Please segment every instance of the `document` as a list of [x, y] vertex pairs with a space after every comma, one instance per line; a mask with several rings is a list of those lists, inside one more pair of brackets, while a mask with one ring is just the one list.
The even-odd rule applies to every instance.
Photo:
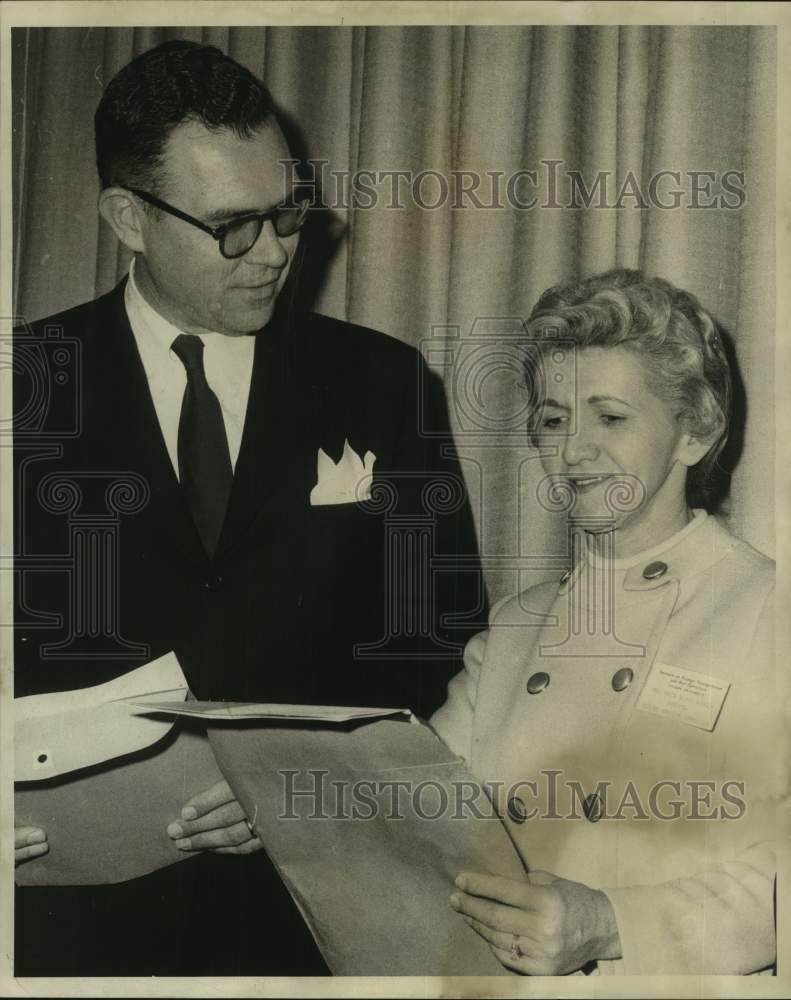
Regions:
[[14, 869], [18, 885], [85, 885], [123, 882], [185, 859], [166, 832], [167, 824], [177, 817], [186, 799], [222, 779], [202, 726], [176, 721], [176, 717], [140, 715], [137, 704], [149, 700], [187, 698], [188, 688], [175, 655], [171, 653], [107, 683], [89, 688], [15, 699], [15, 824], [40, 826], [48, 832], [49, 853]]
[[287, 705], [272, 703], [205, 702], [199, 701], [179, 702], [166, 702], [152, 697], [136, 704], [138, 709], [178, 716], [198, 718], [216, 722], [252, 720], [311, 721], [337, 723], [397, 715], [411, 716], [411, 712], [406, 709], [349, 707], [302, 705]]
[[[271, 723], [248, 727], [210, 725], [208, 732], [217, 761], [300, 909], [331, 971], [337, 975], [508, 975], [485, 943], [448, 904], [456, 875], [466, 869], [525, 879], [522, 862], [482, 789], [462, 764], [427, 726], [410, 717], [396, 716], [342, 725]], [[266, 901], [261, 902], [262, 921], [266, 921]]]
[[[484, 941], [448, 905], [455, 877], [464, 869], [525, 878], [523, 865], [484, 790], [435, 734], [406, 709], [185, 701], [189, 692], [173, 655], [96, 688], [18, 700], [16, 822], [45, 827], [50, 841], [50, 854], [16, 869], [17, 882], [22, 885], [95, 884], [125, 881], [187, 858], [167, 835], [166, 828], [189, 797], [225, 777], [300, 909], [331, 971], [337, 975], [507, 975]], [[262, 929], [267, 921], [267, 900], [260, 903]]]

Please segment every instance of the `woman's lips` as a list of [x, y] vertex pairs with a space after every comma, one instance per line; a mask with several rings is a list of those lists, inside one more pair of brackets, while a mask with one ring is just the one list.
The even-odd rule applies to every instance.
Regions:
[[578, 476], [571, 476], [567, 477], [568, 481], [572, 484], [576, 492], [581, 493], [592, 489], [596, 486], [605, 481], [608, 477], [605, 473], [600, 475]]

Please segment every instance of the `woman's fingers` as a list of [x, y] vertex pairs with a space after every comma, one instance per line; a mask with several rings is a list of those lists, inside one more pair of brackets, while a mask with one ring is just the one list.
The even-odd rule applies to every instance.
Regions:
[[492, 929], [510, 934], [522, 932], [525, 918], [525, 914], [517, 908], [488, 899], [480, 898], [461, 892], [451, 895], [451, 906], [459, 912]]
[[493, 929], [493, 928], [465, 914], [462, 914], [464, 920], [470, 926], [483, 938], [490, 944], [495, 947], [505, 950], [510, 950], [513, 939], [513, 932], [510, 933]]
[[462, 872], [455, 881], [456, 886], [468, 894], [497, 901], [513, 907], [527, 909], [531, 903], [530, 885], [526, 878], [518, 880], [500, 876], [495, 876], [474, 872]]

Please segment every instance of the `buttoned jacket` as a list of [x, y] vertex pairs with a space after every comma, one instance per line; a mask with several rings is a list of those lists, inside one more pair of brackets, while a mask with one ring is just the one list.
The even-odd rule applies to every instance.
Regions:
[[[448, 622], [453, 613], [487, 615], [476, 560], [475, 532], [459, 463], [441, 452], [451, 440], [441, 387], [413, 348], [381, 333], [305, 311], [278, 314], [256, 339], [245, 425], [225, 522], [213, 557], [204, 551], [164, 443], [143, 367], [124, 306], [124, 282], [106, 296], [19, 330], [15, 338], [16, 579], [15, 690], [20, 695], [99, 684], [173, 649], [197, 697], [233, 700], [408, 706], [426, 715], [438, 706], [473, 629]], [[467, 571], [435, 573], [430, 594], [409, 590], [417, 604], [391, 611], [390, 588], [398, 591], [400, 576], [418, 572], [401, 558], [412, 549], [404, 534], [419, 531], [432, 537], [426, 551], [466, 560]], [[322, 454], [329, 465], [354, 454], [373, 468], [372, 502], [315, 502]], [[449, 502], [431, 503], [438, 489]], [[420, 635], [410, 624], [420, 616]]]
[[[125, 310], [123, 282], [107, 295], [16, 331], [14, 340], [15, 630], [15, 695], [99, 685], [173, 649], [197, 698], [291, 703], [408, 706], [425, 715], [441, 704], [449, 677], [460, 667], [463, 644], [476, 629], [448, 620], [456, 613], [487, 621], [471, 513], [458, 461], [442, 452], [451, 439], [441, 386], [412, 347], [375, 331], [300, 310], [278, 313], [256, 339], [244, 429], [223, 531], [212, 557], [204, 550], [165, 445], [145, 372]], [[86, 974], [100, 967], [110, 974], [205, 974], [207, 967], [230, 975], [317, 968], [263, 851], [240, 859], [206, 855], [120, 887], [19, 889], [31, 917], [17, 936], [17, 969], [40, 975]], [[357, 503], [353, 485], [341, 473], [356, 457], [372, 471], [369, 502]], [[248, 934], [266, 899], [272, 925], [295, 929], [268, 944]], [[425, 561], [435, 555], [460, 558], [466, 569], [432, 575]], [[223, 921], [222, 935], [196, 904], [202, 898]], [[428, 590], [403, 586], [403, 580], [427, 580]], [[184, 789], [184, 800], [202, 789]]]
[[[700, 514], [669, 546], [628, 567], [586, 557], [560, 581], [542, 583], [494, 606], [489, 630], [471, 639], [465, 653], [465, 670], [450, 683], [447, 703], [430, 720], [440, 735], [491, 788], [492, 798], [528, 869], [543, 870], [605, 891], [613, 905], [621, 939], [622, 960], [598, 962], [599, 973], [749, 973], [770, 966], [774, 959], [773, 893], [775, 864], [771, 842], [777, 834], [775, 801], [783, 790], [771, 775], [779, 736], [772, 623], [774, 563], [729, 533], [716, 518]], [[712, 693], [695, 710], [679, 686], [691, 681]]]

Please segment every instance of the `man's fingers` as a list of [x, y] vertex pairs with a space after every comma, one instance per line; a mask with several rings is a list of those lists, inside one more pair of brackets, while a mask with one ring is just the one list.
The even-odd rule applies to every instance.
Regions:
[[530, 886], [526, 878], [518, 880], [499, 876], [495, 876], [474, 872], [462, 872], [455, 881], [456, 886], [468, 894], [497, 901], [514, 907], [527, 908], [530, 901]]
[[41, 845], [45, 843], [47, 839], [46, 833], [42, 828], [31, 826], [23, 826], [21, 827], [15, 827], [15, 850], [21, 849], [31, 845]]
[[235, 799], [201, 816], [197, 819], [190, 821], [182, 819], [171, 823], [168, 827], [168, 834], [174, 839], [185, 837], [190, 837], [198, 833], [224, 828], [236, 824], [244, 819], [244, 813], [239, 803]]
[[255, 838], [252, 837], [246, 822], [240, 822], [229, 826], [196, 834], [189, 837], [176, 840], [176, 845], [179, 849], [187, 851], [212, 850], [219, 848], [236, 848]]
[[46, 842], [31, 845], [24, 847], [15, 849], [15, 866], [27, 860], [41, 856], [49, 852], [49, 844]]
[[251, 854], [263, 849], [263, 843], [256, 837], [244, 843], [237, 847], [229, 847], [215, 848], [212, 853], [223, 854], [227, 854], [244, 855]]
[[181, 819], [191, 821], [221, 806], [233, 801], [235, 797], [226, 781], [220, 781], [210, 788], [194, 796], [186, 802], [181, 811]]

